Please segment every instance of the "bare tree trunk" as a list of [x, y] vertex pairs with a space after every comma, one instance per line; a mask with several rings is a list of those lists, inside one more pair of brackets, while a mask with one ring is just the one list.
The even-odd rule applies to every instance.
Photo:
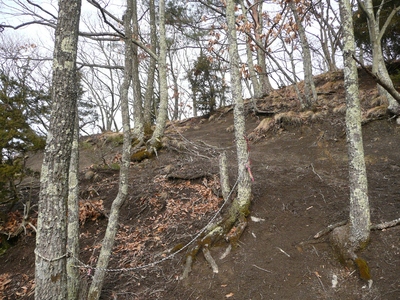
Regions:
[[368, 196], [367, 177], [365, 164], [361, 124], [361, 112], [359, 99], [358, 82], [358, 76], [356, 64], [353, 58], [355, 54], [353, 26], [351, 8], [349, 0], [340, 0], [340, 6], [342, 23], [344, 34], [344, 46], [343, 50], [344, 66], [344, 77], [347, 108], [346, 115], [346, 128], [348, 148], [349, 166], [350, 208], [349, 224], [343, 227], [336, 228], [333, 232], [334, 240], [342, 255], [345, 260], [357, 260], [355, 252], [361, 248], [365, 247], [369, 240], [370, 232], [370, 214]]
[[[147, 83], [144, 104], [144, 132], [147, 134], [151, 132], [152, 120], [152, 114], [153, 110], [152, 108], [152, 104], [154, 100], [154, 83], [156, 67], [156, 60], [150, 56], [150, 61], [148, 71]], [[150, 45], [151, 49], [154, 53], [156, 52], [157, 36], [155, 10], [154, 0], [150, 0], [149, 3], [150, 25], [150, 38], [151, 40]]]
[[[249, 74], [253, 87], [253, 98], [256, 99], [261, 99], [264, 93], [262, 92], [261, 85], [257, 77], [257, 75], [255, 71], [253, 59], [253, 54], [250, 46], [251, 40], [248, 36], [246, 46], [247, 61]], [[243, 0], [241, 0], [240, 3], [243, 13], [245, 22], [248, 22], [247, 13], [247, 11]], [[255, 102], [254, 104], [254, 109], [256, 109]]]
[[92, 283], [89, 289], [88, 298], [90, 300], [99, 299], [103, 285], [106, 271], [105, 270], [108, 265], [118, 226], [118, 221], [120, 209], [127, 197], [129, 183], [128, 185], [130, 159], [131, 139], [129, 109], [128, 96], [132, 73], [132, 56], [133, 52], [132, 45], [132, 33], [130, 23], [132, 16], [132, 4], [131, 0], [127, 0], [127, 8], [124, 19], [125, 35], [126, 35], [125, 46], [125, 60], [124, 79], [122, 87], [121, 100], [121, 110], [123, 126], [123, 146], [119, 182], [119, 188], [118, 193], [112, 204], [108, 223], [105, 235], [102, 242], [102, 246], [96, 267], [96, 271], [94, 275]]
[[161, 145], [161, 139], [163, 136], [168, 115], [168, 95], [167, 72], [167, 67], [166, 63], [167, 49], [166, 33], [165, 24], [165, 0], [160, 0], [159, 5], [159, 36], [160, 51], [159, 58], [159, 73], [160, 95], [160, 104], [157, 116], [157, 122], [155, 130], [149, 143], [153, 150], [158, 149]]
[[68, 300], [78, 300], [78, 297], [80, 289], [80, 279], [79, 268], [74, 267], [77, 263], [75, 259], [79, 259], [79, 178], [79, 121], [78, 110], [76, 109], [75, 123], [70, 165], [69, 174], [69, 183], [68, 206], [67, 246], [72, 255], [67, 260], [67, 271], [68, 293]]
[[[262, 96], [267, 95], [272, 91], [272, 88], [267, 71], [266, 64], [266, 55], [263, 49], [257, 46], [257, 54], [258, 64], [261, 69], [261, 74], [259, 74], [259, 79], [261, 84]], [[263, 19], [262, 2], [258, 2], [256, 6], [255, 6], [253, 10], [253, 14], [255, 14], [255, 18], [258, 24], [257, 24], [255, 32], [256, 36], [257, 45], [261, 45], [264, 43], [262, 42], [263, 24], [264, 24]]]
[[305, 31], [301, 18], [299, 17], [295, 3], [293, 1], [289, 1], [289, 5], [292, 11], [295, 20], [298, 27], [298, 31], [302, 47], [303, 68], [304, 72], [304, 85], [305, 97], [306, 101], [303, 104], [304, 108], [308, 108], [317, 101], [317, 94], [314, 83], [313, 79], [311, 54]]
[[60, 0], [58, 19], [55, 35], [55, 42], [53, 63], [52, 98], [53, 102], [50, 123], [41, 174], [41, 185], [37, 234], [36, 238], [35, 261], [35, 299], [67, 299], [66, 245], [67, 239], [67, 218], [68, 174], [69, 170], [78, 94], [78, 78], [76, 70], [76, 64], [79, 22], [81, 7], [81, 0]]
[[250, 167], [249, 162], [249, 156], [247, 144], [245, 137], [246, 134], [245, 129], [244, 103], [242, 95], [242, 91], [240, 69], [240, 60], [238, 52], [238, 49], [235, 18], [235, 0], [227, 0], [226, 15], [228, 27], [228, 32], [227, 32], [229, 44], [230, 68], [231, 77], [232, 97], [234, 104], [234, 121], [236, 145], [238, 169], [238, 176], [239, 180], [238, 185], [238, 193], [232, 205], [231, 214], [233, 215], [241, 221], [244, 221], [247, 216], [251, 200], [251, 187], [249, 174], [248, 172]]
[[172, 120], [178, 120], [179, 118], [179, 94], [178, 81], [178, 77], [175, 73], [174, 69], [172, 56], [171, 49], [169, 49], [168, 54], [169, 62], [170, 66], [170, 70], [172, 78], [173, 84], [173, 96], [174, 102], [173, 111]]
[[[140, 84], [139, 69], [138, 47], [134, 42], [133, 44], [132, 71], [132, 84], [134, 93], [133, 106], [133, 113], [134, 127], [133, 134], [139, 141], [143, 141], [144, 137], [144, 128], [142, 99], [141, 82]], [[139, 26], [137, 12], [137, 0], [131, 0], [132, 10], [132, 19], [133, 35], [135, 40], [139, 39]]]

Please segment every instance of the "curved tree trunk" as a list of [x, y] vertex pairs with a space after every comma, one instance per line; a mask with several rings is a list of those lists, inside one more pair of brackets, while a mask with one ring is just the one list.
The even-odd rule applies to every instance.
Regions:
[[39, 211], [36, 241], [35, 258], [35, 299], [67, 299], [66, 245], [67, 239], [67, 218], [68, 174], [69, 170], [78, 94], [78, 78], [76, 70], [76, 64], [79, 22], [81, 7], [81, 0], [60, 0], [58, 18], [55, 36], [55, 42], [53, 64], [52, 91], [51, 95], [53, 103], [47, 141], [41, 173], [41, 186], [39, 204]]
[[[395, 8], [391, 13], [387, 19], [386, 18], [385, 23], [380, 29], [380, 11], [378, 10], [376, 17], [375, 15], [372, 0], [367, 0], [362, 2], [358, 0], [360, 6], [366, 15], [368, 22], [368, 27], [370, 39], [373, 51], [373, 58], [372, 73], [375, 75], [387, 86], [396, 94], [396, 98], [400, 100], [400, 93], [394, 88], [393, 83], [390, 77], [385, 64], [383, 55], [381, 42], [384, 34], [388, 26], [395, 15], [400, 9], [400, 7]], [[400, 105], [393, 96], [386, 91], [382, 86], [378, 85], [379, 93], [386, 98], [388, 102], [388, 110], [397, 115], [400, 115]]]

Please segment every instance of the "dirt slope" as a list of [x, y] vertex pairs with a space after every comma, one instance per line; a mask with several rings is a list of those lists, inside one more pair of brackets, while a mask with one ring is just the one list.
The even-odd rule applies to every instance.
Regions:
[[[180, 280], [186, 249], [164, 261], [164, 259], [190, 241], [209, 221], [222, 204], [218, 181], [218, 156], [223, 151], [227, 152], [230, 165], [230, 180], [232, 187], [236, 180], [235, 155], [232, 112], [227, 108], [219, 110], [209, 118], [197, 118], [169, 125], [165, 147], [155, 159], [132, 164], [130, 197], [124, 206], [120, 220], [121, 226], [110, 267], [122, 270], [108, 274], [101, 299], [400, 299], [400, 226], [371, 233], [371, 242], [361, 255], [369, 264], [374, 283], [370, 290], [358, 276], [357, 272], [343, 267], [332, 252], [327, 236], [303, 245], [299, 243], [311, 240], [316, 233], [329, 225], [346, 219], [348, 215], [347, 153], [344, 126], [344, 101], [341, 73], [319, 75], [316, 80], [320, 96], [319, 103], [310, 112], [299, 112], [297, 100], [290, 88], [279, 91], [256, 104], [269, 114], [253, 114], [248, 103], [247, 123], [252, 171], [254, 176], [253, 189], [254, 197], [249, 224], [237, 247], [220, 260], [228, 245], [224, 241], [210, 250], [219, 268], [219, 274], [214, 274], [202, 255], [198, 256], [188, 279]], [[361, 73], [361, 92], [364, 120], [363, 133], [368, 175], [372, 223], [378, 223], [398, 218], [400, 214], [400, 193], [397, 186], [400, 181], [400, 126], [384, 112], [372, 82]], [[105, 137], [93, 137], [82, 145], [82, 175], [81, 194], [82, 200], [81, 261], [94, 267], [107, 219], [102, 214], [106, 215], [117, 192], [118, 171], [113, 169], [118, 162], [119, 143], [115, 138], [107, 142]], [[0, 258], [0, 299], [32, 299], [34, 264], [34, 234], [28, 225], [28, 232], [11, 241], [12, 248]], [[93, 270], [82, 268], [82, 281], [89, 283]], [[37, 189], [32, 189], [29, 195], [33, 200], [37, 195]], [[30, 166], [40, 166], [37, 159], [31, 159]], [[142, 269], [137, 267], [155, 262], [162, 262]], [[105, 161], [109, 167], [100, 165]]]

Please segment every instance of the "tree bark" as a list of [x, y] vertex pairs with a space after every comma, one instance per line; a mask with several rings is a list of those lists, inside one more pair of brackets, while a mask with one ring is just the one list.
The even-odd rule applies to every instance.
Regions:
[[[247, 38], [246, 47], [247, 61], [249, 74], [253, 87], [253, 100], [262, 98], [263, 94], [261, 87], [261, 84], [257, 77], [257, 75], [254, 67], [253, 56], [253, 51], [252, 53], [250, 42], [251, 44], [251, 40], [249, 37]], [[246, 8], [243, 0], [240, 0], [240, 4], [243, 12], [244, 20], [245, 22], [249, 22], [248, 18], [247, 17], [247, 10]], [[257, 31], [259, 26], [261, 25], [257, 23], [255, 25]], [[253, 108], [256, 109], [256, 107]], [[255, 102], [254, 105], [255, 107]]]
[[119, 185], [118, 193], [112, 204], [110, 212], [109, 220], [96, 267], [96, 271], [93, 277], [92, 283], [89, 289], [88, 298], [90, 300], [99, 299], [103, 285], [106, 272], [115, 238], [118, 227], [118, 221], [120, 209], [127, 197], [129, 183], [128, 183], [130, 159], [131, 141], [130, 121], [129, 112], [129, 105], [128, 101], [129, 89], [132, 77], [132, 55], [133, 51], [132, 46], [132, 42], [130, 38], [132, 34], [130, 23], [132, 16], [132, 11], [131, 0], [127, 0], [127, 8], [124, 19], [124, 24], [126, 36], [125, 45], [125, 62], [124, 77], [121, 96], [121, 111], [123, 127], [123, 146], [120, 170]]
[[79, 123], [78, 110], [76, 109], [75, 123], [70, 165], [69, 174], [68, 212], [67, 241], [68, 251], [72, 252], [71, 255], [67, 260], [67, 271], [68, 293], [68, 300], [78, 300], [78, 297], [80, 289], [80, 279], [79, 268], [75, 267], [77, 261], [74, 259], [79, 259], [79, 178]]
[[60, 0], [58, 19], [55, 35], [55, 42], [53, 64], [52, 91], [51, 95], [53, 102], [50, 123], [41, 174], [41, 188], [39, 202], [39, 209], [35, 256], [35, 299], [67, 299], [66, 245], [67, 239], [67, 217], [68, 175], [70, 164], [71, 151], [78, 93], [78, 78], [76, 68], [76, 63], [79, 23], [81, 4], [81, 0]]
[[359, 99], [357, 66], [353, 58], [355, 52], [353, 26], [351, 8], [349, 0], [340, 0], [340, 6], [342, 23], [344, 34], [344, 46], [343, 50], [344, 68], [344, 79], [347, 108], [346, 115], [346, 129], [348, 149], [349, 165], [350, 206], [349, 227], [348, 233], [349, 237], [348, 246], [351, 254], [361, 248], [365, 247], [369, 240], [370, 232], [370, 215], [368, 195], [367, 178], [364, 156], [361, 122], [361, 111]]
[[251, 200], [251, 188], [250, 179], [248, 171], [250, 167], [248, 149], [246, 140], [244, 107], [244, 103], [242, 95], [242, 90], [240, 70], [240, 60], [238, 52], [235, 12], [235, 0], [227, 0], [226, 14], [228, 29], [227, 33], [229, 45], [230, 67], [232, 94], [232, 98], [234, 102], [234, 122], [238, 170], [238, 193], [232, 205], [231, 214], [235, 217], [239, 218], [240, 221], [244, 221], [247, 215]]
[[159, 67], [159, 74], [160, 96], [160, 104], [157, 116], [156, 127], [151, 139], [149, 143], [153, 151], [157, 149], [161, 146], [161, 139], [163, 136], [168, 115], [168, 95], [167, 72], [167, 66], [166, 62], [167, 50], [166, 31], [165, 26], [165, 0], [160, 0], [159, 5], [159, 37], [160, 51], [158, 63]]
[[[143, 141], [144, 137], [144, 125], [143, 116], [142, 95], [140, 79], [139, 74], [139, 65], [138, 50], [138, 46], [132, 42], [133, 53], [132, 60], [132, 84], [134, 93], [133, 106], [133, 113], [134, 127], [133, 134], [139, 141]], [[134, 39], [139, 39], [139, 26], [137, 12], [137, 0], [132, 0], [128, 2], [132, 9], [132, 19], [133, 33]]]
[[[265, 53], [266, 49], [262, 49], [258, 46], [257, 49], [257, 54], [258, 64], [261, 69], [261, 73], [259, 74], [259, 78], [261, 85], [262, 94], [261, 97], [270, 93], [273, 89], [271, 84], [269, 78], [266, 65], [266, 55]], [[255, 20], [257, 20], [257, 23], [255, 31], [255, 38], [258, 43], [256, 44], [261, 45], [264, 43], [262, 42], [263, 24], [264, 24], [263, 19], [262, 2], [257, 2], [253, 9], [253, 13], [255, 16]]]
[[293, 1], [289, 1], [289, 5], [291, 9], [296, 23], [298, 27], [298, 31], [302, 47], [303, 68], [304, 74], [304, 87], [305, 97], [306, 101], [303, 104], [303, 108], [310, 108], [317, 100], [317, 94], [315, 86], [313, 79], [312, 68], [312, 62], [310, 49], [309, 44], [307, 40], [306, 33], [300, 17], [299, 17], [295, 3]]
[[[156, 62], [157, 62], [154, 58], [150, 57], [150, 61], [148, 71], [147, 83], [144, 104], [144, 131], [147, 135], [151, 132], [152, 120], [152, 114], [154, 110], [152, 109], [152, 105], [154, 101], [154, 83], [156, 68]], [[154, 0], [150, 0], [149, 3], [150, 25], [150, 38], [151, 40], [150, 45], [151, 49], [155, 54], [157, 46], [156, 18], [155, 17], [155, 7]]]

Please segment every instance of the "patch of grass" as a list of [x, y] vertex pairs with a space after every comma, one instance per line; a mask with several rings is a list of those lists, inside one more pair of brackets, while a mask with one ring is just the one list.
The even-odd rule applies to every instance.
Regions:
[[115, 170], [120, 170], [120, 164], [116, 163], [111, 163], [109, 166], [110, 169]]
[[90, 142], [86, 141], [84, 141], [80, 143], [81, 149], [83, 150], [87, 150], [93, 148], [93, 146]]
[[119, 133], [113, 133], [115, 134], [107, 135], [106, 138], [106, 143], [109, 143], [115, 145], [122, 145], [123, 143], [123, 134]]

